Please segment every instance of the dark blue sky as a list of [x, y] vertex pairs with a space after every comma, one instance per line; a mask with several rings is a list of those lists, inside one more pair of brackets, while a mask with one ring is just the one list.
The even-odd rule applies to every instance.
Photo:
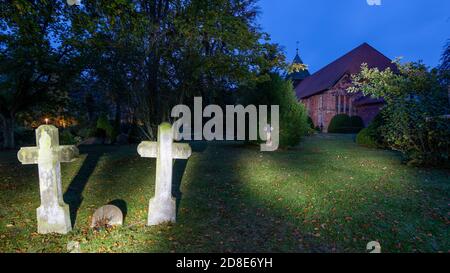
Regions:
[[310, 71], [314, 72], [360, 44], [367, 42], [390, 58], [402, 56], [404, 61], [422, 60], [428, 65], [433, 67], [437, 65], [446, 42], [450, 37], [450, 0], [381, 0], [381, 6], [369, 6], [366, 0], [260, 0], [261, 13], [259, 21], [264, 31], [270, 34], [274, 42], [284, 46], [289, 62], [295, 57], [296, 41], [300, 41], [300, 54], [304, 62], [309, 65]]

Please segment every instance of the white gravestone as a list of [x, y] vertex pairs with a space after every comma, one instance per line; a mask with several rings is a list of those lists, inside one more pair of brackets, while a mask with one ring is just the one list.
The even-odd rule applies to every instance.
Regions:
[[173, 159], [188, 159], [192, 153], [191, 147], [187, 144], [173, 143], [173, 131], [172, 126], [168, 123], [162, 123], [158, 129], [158, 142], [143, 141], [138, 147], [138, 153], [145, 158], [157, 158], [155, 196], [149, 201], [149, 212], [147, 225], [152, 226], [167, 222], [176, 222], [176, 200], [172, 196], [172, 179]]
[[37, 210], [38, 234], [56, 233], [65, 234], [72, 230], [69, 208], [69, 206], [63, 202], [60, 162], [71, 162], [75, 160], [79, 153], [78, 149], [74, 146], [59, 146], [59, 142], [58, 129], [51, 125], [42, 125], [36, 131], [36, 139], [37, 147], [22, 147], [18, 153], [18, 159], [23, 164], [38, 164], [41, 205]]
[[275, 129], [269, 124], [264, 127], [264, 131], [266, 132], [266, 144], [267, 146], [271, 146], [273, 145], [272, 136], [272, 131]]

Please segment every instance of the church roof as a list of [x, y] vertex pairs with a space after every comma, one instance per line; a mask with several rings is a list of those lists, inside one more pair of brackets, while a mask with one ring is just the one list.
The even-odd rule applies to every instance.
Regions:
[[[303, 69], [305, 70], [295, 71], [287, 75], [287, 79], [294, 80], [292, 81], [299, 80], [303, 80], [311, 75], [310, 74], [308, 70], [309, 69]], [[293, 64], [299, 64], [303, 65], [304, 64], [298, 53], [298, 51], [292, 63]]]
[[333, 87], [345, 74], [355, 74], [360, 72], [361, 63], [367, 63], [370, 68], [378, 67], [381, 71], [389, 67], [392, 69], [396, 70], [395, 64], [393, 64], [391, 60], [368, 44], [364, 43], [338, 59], [323, 68], [301, 82], [296, 88], [296, 93], [298, 98], [301, 99], [306, 98], [323, 92]]

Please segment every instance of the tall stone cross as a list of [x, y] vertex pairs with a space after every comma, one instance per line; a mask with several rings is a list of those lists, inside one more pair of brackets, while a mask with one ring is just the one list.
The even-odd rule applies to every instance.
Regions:
[[41, 205], [37, 210], [38, 234], [56, 233], [65, 234], [72, 230], [69, 208], [69, 206], [63, 202], [60, 162], [71, 162], [75, 160], [79, 153], [78, 149], [74, 146], [59, 146], [59, 140], [58, 129], [51, 125], [42, 125], [36, 131], [36, 139], [37, 147], [22, 147], [18, 153], [18, 159], [23, 164], [38, 164]]
[[168, 123], [162, 123], [158, 129], [158, 142], [143, 141], [138, 147], [138, 153], [145, 158], [157, 158], [155, 192], [155, 196], [150, 200], [149, 204], [148, 221], [147, 225], [152, 226], [167, 222], [176, 222], [176, 200], [172, 196], [172, 179], [173, 159], [188, 159], [192, 153], [191, 147], [187, 144], [173, 143], [173, 131], [172, 126]]

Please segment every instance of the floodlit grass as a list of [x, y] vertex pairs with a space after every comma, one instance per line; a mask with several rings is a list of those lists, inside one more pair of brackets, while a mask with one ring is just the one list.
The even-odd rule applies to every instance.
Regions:
[[[383, 252], [448, 252], [450, 248], [449, 222], [450, 172], [446, 170], [412, 168], [401, 164], [396, 153], [357, 147], [350, 136], [323, 135], [307, 138], [297, 149], [262, 154], [257, 147], [245, 146], [235, 143], [194, 143], [194, 155], [187, 161], [176, 161], [174, 168], [174, 196], [179, 197], [178, 224], [146, 227], [148, 201], [153, 196], [155, 160], [138, 158], [135, 146], [116, 146], [81, 147], [82, 156], [77, 162], [63, 165], [63, 180], [66, 202], [70, 204], [72, 213], [76, 220], [74, 230], [68, 235], [37, 235], [35, 210], [40, 204], [36, 166], [22, 166], [17, 162], [15, 153], [6, 152], [0, 153], [0, 252], [66, 252], [67, 241], [80, 241], [82, 252], [364, 252], [368, 241], [379, 241]], [[90, 219], [96, 208], [112, 202], [127, 211], [124, 227], [97, 231], [89, 229]]]

